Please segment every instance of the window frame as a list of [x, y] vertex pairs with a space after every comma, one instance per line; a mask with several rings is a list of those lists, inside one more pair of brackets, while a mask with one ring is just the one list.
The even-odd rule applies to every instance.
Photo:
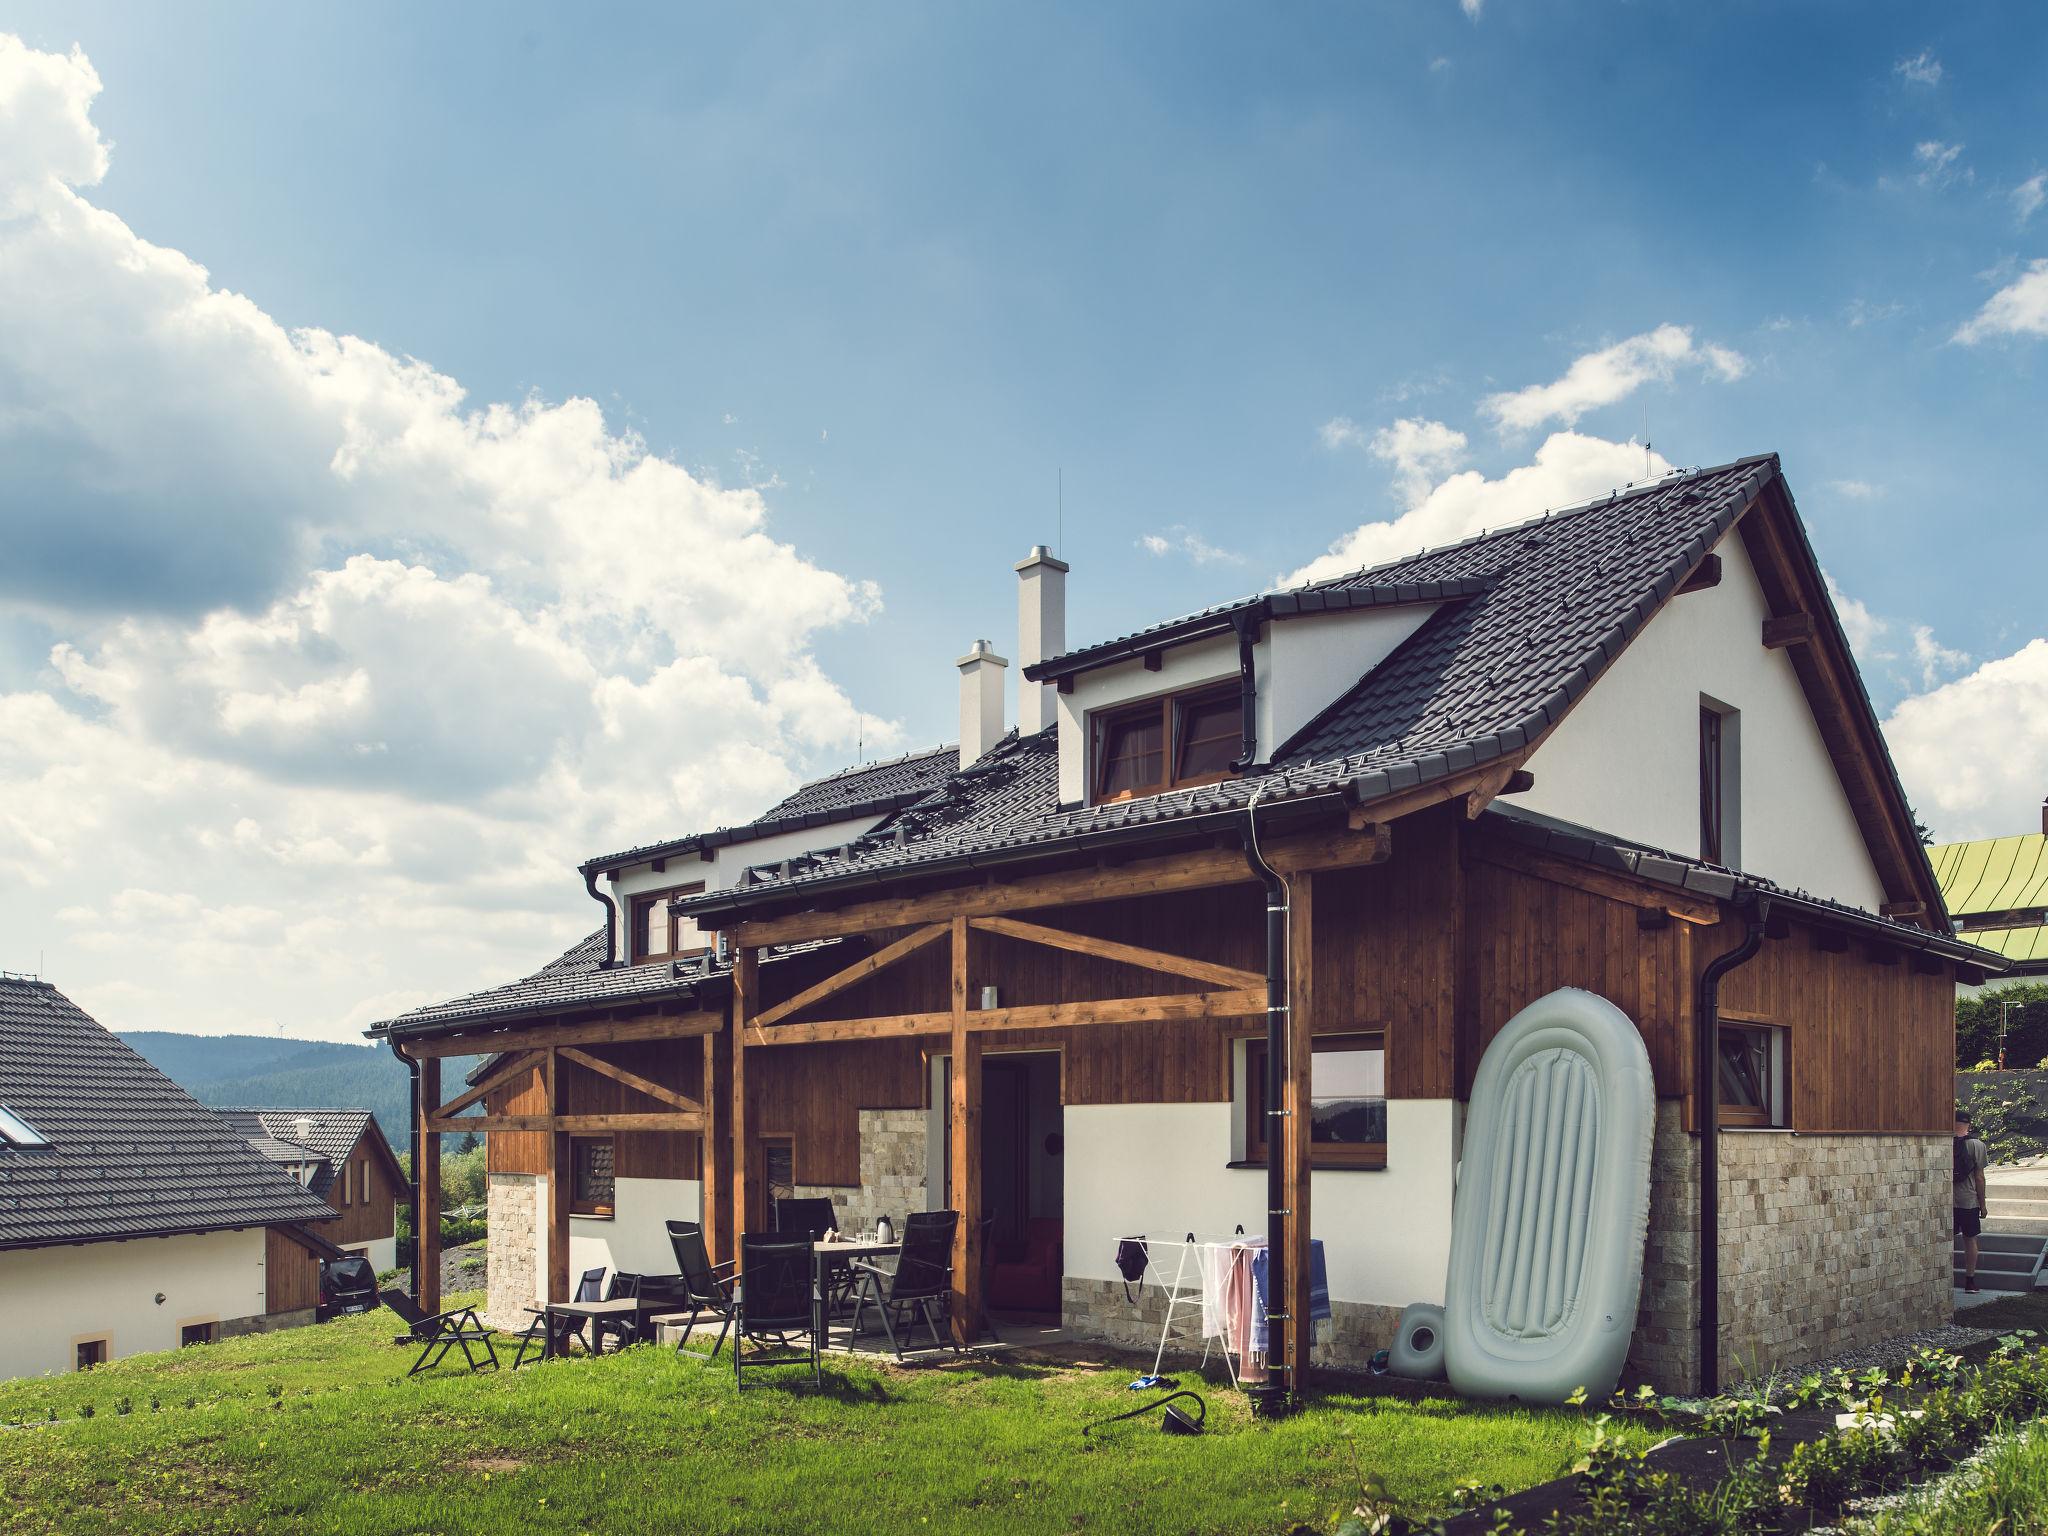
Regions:
[[[110, 1332], [75, 1336], [72, 1341], [74, 1372], [82, 1372], [107, 1364], [112, 1360]], [[84, 1352], [89, 1348], [96, 1351], [95, 1358], [87, 1359]]]
[[[1242, 1078], [1244, 1122], [1244, 1164], [1263, 1166], [1268, 1162], [1268, 1144], [1264, 1132], [1264, 1096], [1267, 1043], [1263, 1037], [1246, 1037]], [[1384, 1141], [1372, 1143], [1316, 1143], [1310, 1139], [1310, 1169], [1357, 1169], [1384, 1170], [1388, 1165], [1388, 1144]], [[1316, 1033], [1311, 1036], [1312, 1052], [1360, 1049], [1360, 1042], [1372, 1042], [1362, 1048], [1380, 1050], [1384, 1067], [1387, 1051], [1387, 1033], [1384, 1028], [1351, 1028]], [[1391, 1097], [1383, 1094], [1383, 1103]]]
[[[1241, 683], [1236, 679], [1198, 684], [1146, 698], [1102, 707], [1088, 713], [1087, 789], [1090, 804], [1111, 804], [1224, 781], [1236, 776], [1233, 769], [1182, 776], [1177, 770], [1183, 754], [1185, 718], [1194, 707], [1226, 701], [1241, 709]], [[1149, 714], [1156, 714], [1161, 733], [1160, 774], [1158, 780], [1110, 794], [1103, 793], [1108, 737], [1113, 727], [1128, 721], [1141, 721]], [[1244, 751], [1240, 727], [1238, 752]]]
[[[608, 1219], [616, 1216], [617, 1190], [617, 1138], [612, 1134], [576, 1135], [569, 1136], [568, 1176], [570, 1181], [570, 1215]], [[580, 1198], [578, 1186], [580, 1179], [580, 1153], [582, 1148], [602, 1143], [611, 1148], [611, 1161], [612, 1200], [610, 1205]]]
[[[707, 941], [688, 949], [677, 949], [680, 927], [686, 923], [695, 935], [703, 936], [693, 921], [667, 910], [669, 904], [680, 897], [702, 893], [706, 887], [702, 880], [653, 892], [639, 893], [627, 898], [629, 921], [627, 942], [630, 964], [660, 963], [697, 957], [711, 952], [713, 944]], [[658, 906], [665, 912], [668, 949], [661, 952], [650, 952], [646, 949], [647, 913]]]
[[1718, 1037], [1736, 1034], [1765, 1037], [1769, 1057], [1761, 1106], [1732, 1105], [1722, 1095], [1717, 1037], [1716, 1100], [1716, 1126], [1733, 1130], [1791, 1130], [1791, 1108], [1793, 1057], [1790, 1028], [1758, 1020], [1722, 1017], [1717, 1024]]
[[[219, 1320], [214, 1318], [180, 1321], [180, 1349], [212, 1344], [219, 1342]], [[196, 1330], [205, 1330], [198, 1338], [192, 1336]]]
[[339, 1208], [346, 1209], [352, 1205], [352, 1164], [345, 1159], [342, 1164], [338, 1181], [339, 1201]]
[[1724, 865], [1726, 822], [1725, 743], [1725, 721], [1723, 713], [1702, 701], [1699, 707], [1699, 790], [1700, 856], [1705, 863]]

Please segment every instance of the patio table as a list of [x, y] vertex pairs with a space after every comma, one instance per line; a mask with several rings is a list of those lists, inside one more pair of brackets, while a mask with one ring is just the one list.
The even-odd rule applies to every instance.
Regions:
[[634, 1320], [637, 1335], [642, 1314], [659, 1310], [670, 1304], [665, 1298], [622, 1298], [606, 1300], [553, 1302], [544, 1307], [548, 1322], [544, 1344], [543, 1359], [567, 1353], [566, 1337], [572, 1330], [556, 1323], [583, 1323], [591, 1320], [629, 1318]]
[[835, 1263], [900, 1253], [901, 1241], [883, 1242], [840, 1239], [828, 1242], [822, 1241], [813, 1244], [813, 1321], [820, 1349], [826, 1346], [829, 1317], [827, 1301], [827, 1284], [831, 1270]]

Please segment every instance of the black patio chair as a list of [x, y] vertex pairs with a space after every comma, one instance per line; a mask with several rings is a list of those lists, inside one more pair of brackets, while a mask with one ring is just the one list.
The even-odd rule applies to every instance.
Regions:
[[[823, 1240], [826, 1233], [837, 1229], [838, 1217], [832, 1201], [824, 1197], [792, 1197], [776, 1200], [774, 1210], [777, 1233], [784, 1235], [806, 1234], [815, 1243]], [[832, 1307], [839, 1308], [852, 1299], [853, 1276], [845, 1259], [836, 1259], [829, 1264], [827, 1275], [827, 1298]]]
[[[819, 1344], [813, 1315], [812, 1241], [807, 1235], [745, 1235], [741, 1239], [743, 1259], [733, 1314], [735, 1383], [743, 1391], [745, 1369], [808, 1363], [815, 1385], [822, 1385]], [[760, 1346], [752, 1359], [745, 1356], [748, 1342]]]
[[[380, 1300], [407, 1324], [408, 1332], [393, 1341], [403, 1345], [421, 1344], [421, 1351], [408, 1372], [409, 1377], [439, 1364], [453, 1348], [460, 1348], [472, 1373], [488, 1364], [493, 1370], [500, 1366], [492, 1343], [493, 1331], [479, 1321], [473, 1306], [463, 1306], [433, 1315], [425, 1314], [410, 1295], [393, 1287], [380, 1293]], [[472, 1346], [481, 1346], [484, 1358], [479, 1360]]]
[[[655, 1323], [678, 1322], [682, 1325], [676, 1344], [677, 1353], [692, 1355], [706, 1362], [715, 1359], [733, 1323], [734, 1305], [732, 1271], [737, 1267], [733, 1260], [715, 1266], [710, 1262], [700, 1223], [670, 1220], [666, 1225], [678, 1267], [679, 1311], [653, 1319]], [[719, 1334], [708, 1355], [686, 1348], [687, 1340], [700, 1319], [707, 1321], [715, 1317], [721, 1323]]]
[[[547, 1331], [550, 1326], [554, 1329], [558, 1351], [566, 1353], [570, 1338], [581, 1340], [589, 1353], [590, 1341], [584, 1332], [585, 1320], [561, 1318], [549, 1319], [544, 1307], [525, 1308], [529, 1315], [529, 1323], [515, 1335], [519, 1346], [513, 1364], [515, 1371], [526, 1362], [529, 1348], [536, 1350], [535, 1358], [545, 1357]], [[603, 1265], [583, 1272], [573, 1298], [577, 1301], [592, 1301], [600, 1299], [605, 1271]]]
[[[615, 1339], [617, 1349], [638, 1341], [640, 1329], [639, 1315], [635, 1313], [627, 1316], [593, 1319], [592, 1353], [602, 1353], [607, 1337]], [[605, 1299], [610, 1300], [628, 1299], [638, 1301], [643, 1277], [637, 1273], [614, 1271]]]
[[961, 1348], [941, 1335], [937, 1323], [949, 1317], [953, 1242], [960, 1215], [955, 1211], [913, 1212], [906, 1219], [902, 1246], [893, 1272], [863, 1261], [854, 1262], [858, 1288], [851, 1332], [857, 1339], [866, 1307], [873, 1302], [898, 1359], [903, 1358], [905, 1339], [914, 1320], [923, 1320], [936, 1348]]

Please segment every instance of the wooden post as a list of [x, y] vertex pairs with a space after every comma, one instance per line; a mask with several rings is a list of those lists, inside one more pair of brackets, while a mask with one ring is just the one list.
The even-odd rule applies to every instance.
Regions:
[[1316, 1020], [1313, 957], [1315, 876], [1301, 872], [1290, 881], [1289, 986], [1289, 1069], [1284, 1086], [1287, 1172], [1287, 1243], [1284, 1348], [1288, 1389], [1298, 1400], [1307, 1389], [1314, 1328], [1311, 1313], [1311, 1212], [1313, 1027]]
[[702, 1071], [700, 1099], [704, 1106], [705, 1122], [700, 1138], [700, 1219], [708, 1255], [715, 1265], [732, 1256], [730, 1189], [731, 1160], [730, 1141], [730, 1035], [721, 1033], [702, 1036]]
[[[570, 1284], [570, 1218], [573, 1177], [573, 1150], [569, 1134], [551, 1128], [548, 1134], [549, 1175], [548, 1266], [545, 1302], [573, 1300]], [[556, 1049], [547, 1049], [543, 1068], [548, 1115], [552, 1121], [564, 1113]]]
[[419, 1269], [419, 1307], [429, 1314], [441, 1312], [441, 1160], [438, 1134], [427, 1131], [428, 1118], [438, 1109], [441, 1099], [441, 1061], [430, 1057], [420, 1062], [420, 1093], [421, 1121], [415, 1128], [415, 1178], [418, 1192], [414, 1233]]
[[965, 1346], [978, 1335], [982, 1300], [980, 1279], [981, 1157], [981, 1073], [982, 1035], [967, 1029], [969, 933], [966, 917], [955, 917], [952, 924], [952, 1010], [950, 1096], [952, 1202], [959, 1215], [953, 1254], [951, 1318], [955, 1341]]
[[736, 952], [732, 977], [732, 1028], [730, 1112], [731, 1134], [730, 1164], [732, 1249], [729, 1258], [738, 1259], [741, 1253], [740, 1238], [748, 1228], [751, 1210], [750, 1180], [751, 1162], [747, 1136], [746, 1095], [744, 1064], [745, 1045], [744, 1032], [758, 1006], [758, 952], [751, 947], [742, 947]]

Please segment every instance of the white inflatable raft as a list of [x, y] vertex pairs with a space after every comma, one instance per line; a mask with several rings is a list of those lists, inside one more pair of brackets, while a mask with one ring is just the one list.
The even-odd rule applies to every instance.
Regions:
[[1444, 1359], [1450, 1383], [1462, 1394], [1560, 1403], [1582, 1386], [1595, 1399], [1613, 1391], [1634, 1329], [1643, 1265], [1656, 1094], [1647, 1053], [1635, 1025], [1609, 1001], [1587, 991], [1561, 988], [1521, 1010], [1489, 1045], [1477, 1072], [1469, 1108], [1454, 1214], [1444, 1333]]

